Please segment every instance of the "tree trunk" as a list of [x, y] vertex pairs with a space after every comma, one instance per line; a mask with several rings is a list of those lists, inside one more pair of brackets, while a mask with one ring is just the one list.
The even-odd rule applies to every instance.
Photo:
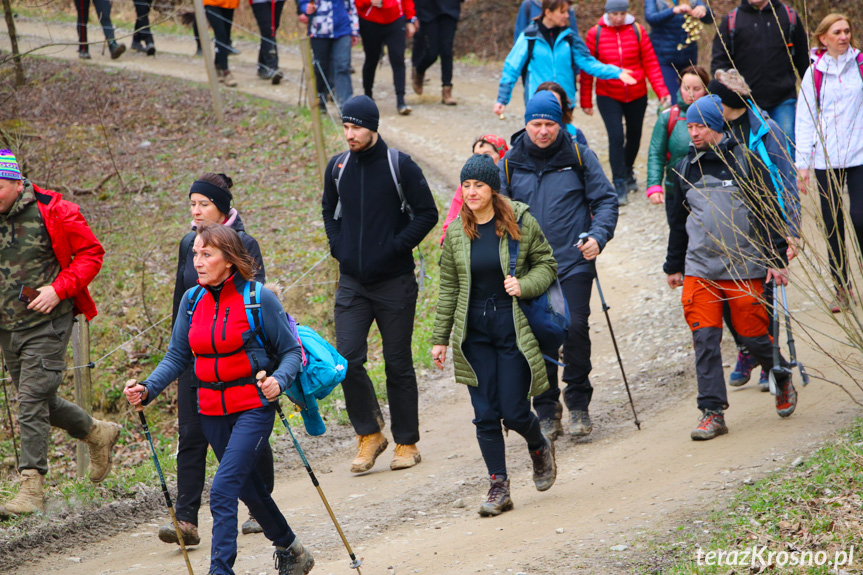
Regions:
[[25, 84], [26, 80], [17, 41], [18, 40], [12, 10], [10, 0], [3, 0], [3, 6], [5, 13], [5, 17], [10, 38], [12, 52], [16, 74], [16, 86], [22, 86]]

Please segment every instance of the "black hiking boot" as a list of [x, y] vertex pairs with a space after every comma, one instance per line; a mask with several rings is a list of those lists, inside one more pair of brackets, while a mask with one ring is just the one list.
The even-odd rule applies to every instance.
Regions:
[[275, 568], [278, 570], [278, 575], [307, 575], [315, 565], [315, 561], [311, 554], [304, 547], [297, 538], [287, 549], [277, 547], [274, 553]]
[[496, 516], [506, 511], [513, 509], [514, 505], [510, 495], [510, 484], [509, 479], [496, 477], [495, 475], [490, 475], [490, 488], [487, 495], [487, 500], [483, 502], [478, 511], [479, 515], [485, 517]]
[[589, 414], [587, 410], [574, 410], [570, 412], [570, 428], [569, 432], [571, 436], [578, 437], [588, 436], [592, 431], [592, 423]]
[[555, 481], [556, 477], [556, 466], [553, 441], [543, 436], [546, 445], [536, 450], [530, 450], [530, 455], [533, 465], [533, 480], [538, 491], [545, 491], [551, 488]]
[[696, 429], [691, 432], [691, 439], [696, 441], [709, 440], [721, 435], [728, 433], [728, 429], [724, 421], [724, 413], [720, 410], [704, 410], [702, 416]]

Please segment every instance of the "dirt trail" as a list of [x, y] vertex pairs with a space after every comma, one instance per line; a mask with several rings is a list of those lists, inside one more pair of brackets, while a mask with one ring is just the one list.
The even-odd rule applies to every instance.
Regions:
[[[494, 519], [480, 519], [475, 512], [486, 489], [484, 470], [471, 423], [472, 413], [466, 391], [452, 382], [451, 374], [426, 374], [421, 383], [423, 463], [410, 471], [390, 472], [388, 466], [391, 449], [365, 476], [352, 476], [347, 470], [352, 445], [345, 440], [334, 455], [320, 457], [307, 445], [308, 455], [356, 553], [365, 558], [364, 574], [438, 573], [455, 574], [480, 573], [629, 573], [627, 563], [646, 539], [714, 505], [747, 478], [781, 467], [814, 447], [860, 412], [838, 388], [817, 382], [800, 392], [798, 412], [786, 421], [776, 416], [771, 397], [751, 385], [731, 390], [730, 435], [711, 442], [694, 444], [688, 436], [697, 416], [690, 339], [684, 325], [677, 292], [668, 291], [661, 269], [665, 243], [664, 213], [635, 195], [623, 210], [615, 237], [599, 260], [600, 273], [643, 424], [636, 432], [598, 301], [594, 296], [592, 321], [595, 395], [591, 408], [597, 427], [589, 440], [557, 442], [558, 480], [551, 492], [537, 493], [530, 479], [529, 460], [521, 437], [508, 438], [508, 456], [516, 510]], [[441, 197], [449, 199], [473, 137], [485, 132], [511, 133], [521, 128], [520, 92], [503, 122], [490, 113], [497, 86], [497, 67], [456, 66], [454, 82], [457, 108], [438, 105], [437, 66], [431, 70], [427, 96], [407, 96], [415, 112], [408, 118], [397, 117], [388, 67], [380, 68], [376, 96], [382, 111], [381, 134], [390, 143], [412, 154], [430, 173]], [[179, 551], [156, 540], [156, 528], [168, 518], [156, 515], [140, 525], [118, 525], [116, 533], [84, 545], [26, 562], [14, 574], [57, 573], [73, 575], [186, 572]], [[279, 477], [274, 496], [303, 542], [311, 547], [318, 561], [314, 573], [349, 573], [347, 556], [295, 453], [280, 445], [291, 471]], [[202, 61], [189, 56], [195, 46], [191, 38], [157, 38], [157, 58], [128, 54], [116, 62], [94, 52], [93, 64], [169, 75], [195, 81], [206, 80]], [[243, 91], [296, 105], [297, 85], [290, 82], [276, 88], [253, 77], [257, 46], [240, 42], [243, 53], [230, 64]], [[240, 536], [236, 573], [272, 573], [271, 548], [262, 536]], [[72, 25], [18, 22], [24, 46], [44, 44], [49, 36], [70, 41], [75, 36]], [[207, 572], [211, 520], [205, 508], [201, 513], [202, 544], [190, 553], [196, 573]], [[599, 118], [578, 113], [577, 120], [601, 158], [605, 157], [605, 135]], [[829, 369], [829, 364], [804, 345], [800, 357], [812, 368]], [[300, 66], [296, 55], [285, 54], [281, 63], [293, 80]], [[644, 177], [643, 157], [655, 115], [649, 111], [639, 172]], [[75, 59], [74, 47], [49, 49], [52, 57]], [[628, 551], [612, 552], [610, 546], [629, 545]], [[803, 304], [793, 311], [811, 313]]]

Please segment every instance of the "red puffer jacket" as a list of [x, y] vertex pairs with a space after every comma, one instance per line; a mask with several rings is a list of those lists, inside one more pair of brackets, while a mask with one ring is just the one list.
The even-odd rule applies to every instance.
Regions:
[[51, 241], [52, 247], [61, 269], [52, 286], [61, 300], [71, 298], [75, 309], [74, 313], [83, 313], [88, 321], [97, 315], [97, 309], [90, 295], [87, 287], [100, 271], [105, 251], [80, 213], [78, 205], [63, 199], [59, 193], [33, 185], [39, 211]]
[[414, 0], [383, 0], [383, 4], [381, 8], [372, 7], [371, 0], [355, 0], [355, 3], [359, 17], [366, 20], [380, 24], [389, 24], [395, 21], [400, 17], [403, 16], [409, 21], [415, 18]]
[[[669, 94], [664, 83], [658, 61], [647, 33], [641, 25], [637, 23], [632, 15], [627, 15], [624, 25], [617, 27], [607, 25], [606, 16], [601, 17], [597, 25], [588, 30], [585, 42], [591, 54], [604, 64], [612, 64], [630, 71], [638, 83], [628, 86], [619, 80], [597, 80], [596, 93], [626, 103], [642, 98], [647, 94], [646, 78], [650, 81], [654, 91], [660, 99]], [[585, 108], [592, 108], [592, 95], [594, 78], [583, 71], [580, 74], [580, 107]], [[598, 51], [597, 48], [597, 34], [599, 34]]]

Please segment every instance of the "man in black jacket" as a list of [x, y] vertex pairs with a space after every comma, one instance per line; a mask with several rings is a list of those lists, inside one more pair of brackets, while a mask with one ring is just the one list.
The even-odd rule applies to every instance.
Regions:
[[[524, 132], [515, 136], [510, 150], [499, 164], [501, 171], [501, 193], [529, 205], [553, 249], [558, 266], [558, 274], [571, 316], [569, 336], [563, 345], [563, 379], [567, 384], [564, 394], [564, 401], [570, 413], [570, 435], [586, 436], [593, 430], [588, 408], [593, 392], [589, 377], [591, 371], [589, 325], [591, 288], [596, 274], [595, 259], [613, 236], [618, 217], [617, 197], [594, 152], [576, 143], [561, 125], [562, 109], [552, 92], [542, 91], [536, 93], [527, 105], [525, 116], [526, 127]], [[562, 431], [558, 364], [546, 362], [550, 389], [534, 398], [534, 405], [543, 433], [551, 439], [557, 438]], [[590, 239], [578, 246], [579, 234], [587, 232]], [[557, 356], [559, 350], [542, 350], [546, 355]]]
[[754, 102], [778, 124], [793, 148], [797, 93], [796, 88], [797, 77], [802, 77], [809, 65], [808, 42], [805, 26], [794, 9], [778, 0], [741, 0], [740, 6], [724, 17], [714, 38], [711, 65], [711, 72], [736, 68], [750, 85]]
[[378, 133], [379, 112], [373, 100], [366, 96], [355, 96], [343, 106], [343, 127], [350, 150], [331, 159], [326, 169], [322, 210], [331, 253], [338, 261], [341, 275], [335, 301], [335, 323], [338, 352], [348, 360], [347, 375], [342, 385], [348, 414], [358, 436], [358, 453], [351, 466], [352, 473], [369, 471], [388, 444], [382, 432], [384, 422], [373, 384], [364, 367], [367, 357], [369, 328], [375, 320], [382, 338], [392, 430], [396, 447], [391, 469], [414, 467], [421, 459], [415, 443], [419, 440], [417, 383], [412, 361], [411, 340], [417, 295], [412, 251], [437, 223], [438, 211], [421, 169], [407, 155], [390, 149]]

